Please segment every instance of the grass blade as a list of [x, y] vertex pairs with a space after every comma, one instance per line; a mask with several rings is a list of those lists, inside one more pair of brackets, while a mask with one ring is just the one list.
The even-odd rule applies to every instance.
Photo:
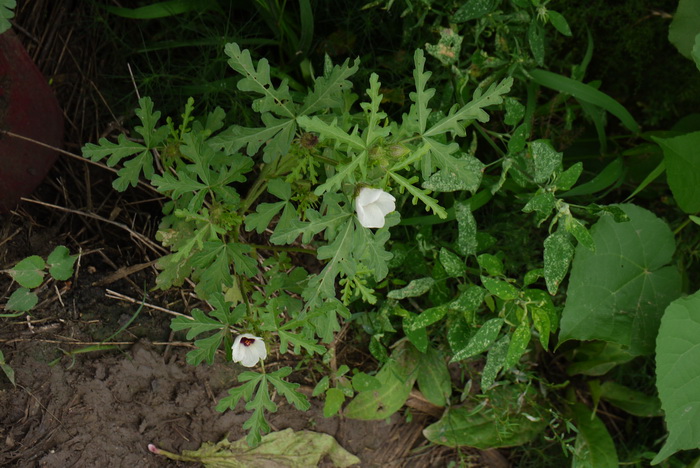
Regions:
[[529, 72], [535, 82], [541, 85], [555, 90], [560, 92], [569, 94], [579, 100], [601, 107], [619, 119], [627, 129], [635, 133], [640, 133], [640, 127], [629, 112], [618, 102], [611, 97], [586, 84], [561, 75], [544, 70], [538, 69], [534, 69]]

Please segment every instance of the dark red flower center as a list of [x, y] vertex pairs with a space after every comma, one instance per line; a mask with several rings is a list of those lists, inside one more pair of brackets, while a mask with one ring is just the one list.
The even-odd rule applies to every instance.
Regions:
[[255, 341], [256, 340], [252, 338], [242, 337], [240, 342], [245, 346], [248, 347], [252, 345]]

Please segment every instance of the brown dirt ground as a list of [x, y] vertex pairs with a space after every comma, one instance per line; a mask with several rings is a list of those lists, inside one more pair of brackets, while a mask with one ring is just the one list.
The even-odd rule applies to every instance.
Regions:
[[[57, 245], [65, 245], [74, 253], [81, 253], [78, 269], [70, 282], [46, 281], [39, 291], [40, 303], [30, 315], [16, 319], [0, 319], [0, 348], [16, 374], [16, 388], [0, 374], [0, 466], [35, 467], [146, 467], [193, 466], [153, 455], [146, 449], [149, 442], [172, 452], [198, 448], [203, 441], [236, 440], [246, 435], [241, 426], [247, 415], [242, 407], [221, 414], [214, 407], [236, 381], [238, 367], [219, 360], [212, 366], [191, 367], [184, 361], [189, 343], [180, 343], [170, 330], [168, 310], [186, 312], [200, 305], [188, 290], [153, 293], [155, 273], [152, 262], [164, 252], [153, 240], [160, 207], [153, 194], [134, 189], [129, 195], [110, 192], [111, 172], [90, 166], [78, 157], [62, 156], [38, 191], [11, 214], [0, 216], [0, 269], [6, 269], [30, 254], [45, 256]], [[76, 154], [84, 143], [109, 133], [120, 125], [99, 92], [99, 70], [109, 69], [108, 53], [94, 31], [81, 27], [80, 14], [91, 2], [64, 0], [19, 0], [14, 27], [35, 61], [52, 82], [67, 119], [65, 149]], [[387, 421], [366, 422], [322, 417], [322, 402], [314, 399], [311, 411], [301, 413], [277, 398], [278, 412], [269, 416], [272, 427], [314, 430], [334, 435], [341, 445], [362, 460], [361, 466], [411, 467], [446, 466], [452, 461], [468, 462], [468, 466], [508, 467], [506, 460], [497, 452], [461, 452], [429, 445], [420, 432], [434, 417], [414, 408], [411, 422], [407, 422], [407, 413], [397, 414]], [[101, 343], [132, 318], [142, 297], [150, 304], [124, 332], [110, 340], [115, 349], [87, 352], [90, 347]], [[0, 290], [5, 298], [15, 289], [6, 274], [0, 276]], [[269, 365], [296, 365], [288, 356], [273, 356]], [[314, 382], [311, 372], [303, 373], [302, 387], [309, 395]]]

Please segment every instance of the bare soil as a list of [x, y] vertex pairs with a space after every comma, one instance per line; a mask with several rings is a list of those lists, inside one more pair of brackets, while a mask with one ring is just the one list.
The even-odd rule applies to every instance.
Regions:
[[[171, 452], [197, 449], [204, 441], [235, 440], [246, 436], [241, 424], [248, 418], [242, 403], [235, 411], [217, 412], [214, 406], [236, 382], [239, 366], [219, 361], [211, 366], [190, 366], [184, 361], [187, 347], [173, 340], [168, 328], [169, 317], [160, 311], [145, 311], [120, 335], [109, 341], [116, 344], [113, 349], [89, 351], [109, 334], [117, 330], [135, 314], [138, 305], [104, 297], [105, 289], [89, 285], [101, 274], [79, 276], [68, 291], [63, 284], [46, 290], [49, 304], [32, 312], [31, 316], [13, 321], [5, 320], [0, 327], [0, 348], [16, 373], [17, 386], [13, 387], [4, 377], [0, 378], [0, 466], [39, 467], [141, 467], [195, 466], [184, 462], [174, 462], [150, 453], [147, 448], [149, 442]], [[278, 398], [279, 411], [269, 416], [273, 430], [289, 428], [319, 431], [332, 435], [350, 452], [361, 458], [363, 466], [443, 466], [456, 455], [445, 448], [429, 447], [420, 433], [429, 416], [414, 412], [411, 424], [399, 413], [387, 421], [366, 422], [337, 418], [325, 419], [322, 415], [322, 402], [314, 400], [311, 411], [301, 413]], [[123, 280], [112, 286], [129, 290], [129, 285]], [[301, 388], [310, 394], [310, 385]], [[88, 255], [81, 260], [90, 263]]]

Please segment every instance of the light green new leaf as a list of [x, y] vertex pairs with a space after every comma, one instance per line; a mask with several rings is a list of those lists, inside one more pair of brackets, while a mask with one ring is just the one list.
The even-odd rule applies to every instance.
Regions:
[[700, 155], [697, 150], [700, 145], [700, 132], [691, 133], [671, 138], [663, 138], [651, 137], [655, 142], [659, 144], [663, 151], [668, 183], [676, 201], [681, 209], [687, 213], [697, 213], [700, 209]]
[[641, 355], [653, 353], [660, 319], [664, 308], [680, 294], [680, 274], [675, 266], [667, 266], [673, 256], [675, 245], [673, 234], [667, 224], [645, 209], [632, 205], [619, 205], [630, 218], [630, 222], [616, 223], [611, 215], [605, 215], [590, 229], [597, 249], [593, 252], [581, 245], [577, 247], [571, 271], [566, 303], [561, 319], [560, 344], [569, 339], [586, 340], [604, 340], [627, 346], [632, 354]]
[[73, 274], [73, 267], [78, 257], [75, 255], [71, 257], [69, 250], [64, 246], [57, 246], [47, 258], [47, 263], [49, 266], [49, 274], [55, 279], [61, 281], [67, 281]]
[[482, 449], [523, 445], [538, 436], [547, 425], [547, 420], [537, 415], [536, 407], [529, 404], [535, 397], [535, 390], [530, 387], [524, 388], [514, 385], [498, 386], [487, 392], [488, 400], [483, 408], [452, 407], [447, 410], [440, 420], [424, 429], [423, 434], [428, 440], [434, 443], [451, 447], [467, 446]]
[[410, 343], [403, 346], [397, 347], [393, 353], [391, 358], [376, 375], [381, 384], [381, 388], [359, 393], [346, 407], [344, 413], [346, 417], [363, 420], [379, 420], [387, 418], [400, 409], [407, 400], [416, 378], [416, 365], [415, 358], [412, 354], [416, 352], [409, 349]]
[[545, 279], [549, 293], [555, 295], [568, 270], [569, 266], [574, 254], [574, 247], [568, 238], [567, 233], [560, 231], [556, 231], [546, 238], [544, 242], [544, 273]]
[[43, 259], [37, 255], [33, 255], [22, 260], [9, 270], [9, 273], [14, 280], [22, 286], [26, 288], [35, 288], [41, 285], [45, 274], [44, 270], [46, 265]]
[[576, 439], [572, 464], [572, 468], [619, 468], [619, 462], [614, 443], [603, 422], [596, 416], [584, 405], [577, 403], [573, 407], [575, 422], [578, 432]]
[[329, 418], [334, 416], [338, 413], [342, 406], [345, 401], [345, 395], [341, 389], [335, 387], [330, 389], [326, 392], [323, 410], [323, 414], [325, 418]]
[[38, 296], [26, 288], [20, 287], [11, 294], [4, 308], [8, 311], [15, 311], [21, 313], [19, 314], [2, 314], [2, 316], [17, 316], [34, 308], [38, 302]]
[[297, 468], [305, 468], [313, 466], [319, 466], [324, 457], [328, 457], [334, 467], [343, 468], [361, 463], [359, 459], [347, 451], [331, 436], [327, 434], [309, 431], [297, 431], [290, 428], [271, 433], [262, 437], [258, 446], [252, 448], [244, 438], [231, 442], [225, 439], [215, 444], [206, 441], [198, 450], [184, 450], [181, 456], [158, 448], [157, 454], [175, 460], [186, 460], [203, 464], [205, 468], [267, 468], [274, 467]]
[[657, 387], [669, 434], [665, 444], [654, 459], [652, 465], [660, 462], [679, 450], [694, 449], [700, 447], [697, 435], [700, 431], [700, 291], [690, 296], [677, 299], [669, 305], [662, 319], [657, 339], [656, 358]]

